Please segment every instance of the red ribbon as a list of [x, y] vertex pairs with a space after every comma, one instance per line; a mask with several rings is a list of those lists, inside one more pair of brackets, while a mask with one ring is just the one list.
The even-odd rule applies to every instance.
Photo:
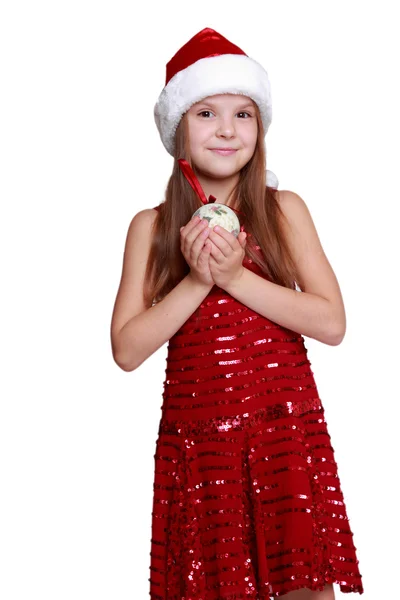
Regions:
[[[185, 159], [178, 159], [179, 165], [184, 175], [189, 183], [193, 189], [197, 194], [203, 204], [214, 203], [217, 199], [212, 195], [210, 195], [208, 200], [197, 178], [189, 164]], [[229, 207], [236, 212], [243, 215], [245, 214], [242, 211]], [[241, 231], [244, 231], [244, 225], [241, 226]]]
[[203, 204], [215, 202], [216, 198], [210, 194], [208, 201], [202, 188], [198, 180], [188, 162], [184, 159], [178, 159], [179, 165], [184, 175], [189, 183], [193, 189], [197, 194]]

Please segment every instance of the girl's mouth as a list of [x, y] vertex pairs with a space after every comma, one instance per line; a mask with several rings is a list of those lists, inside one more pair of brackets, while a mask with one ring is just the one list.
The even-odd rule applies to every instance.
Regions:
[[237, 151], [235, 150], [228, 150], [212, 149], [212, 151], [223, 156], [228, 156], [233, 154]]

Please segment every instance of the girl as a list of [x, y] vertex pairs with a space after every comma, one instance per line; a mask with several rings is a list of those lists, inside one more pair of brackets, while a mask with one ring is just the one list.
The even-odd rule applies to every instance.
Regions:
[[[296, 193], [277, 190], [277, 179], [266, 169], [264, 137], [271, 122], [271, 97], [268, 76], [264, 68], [216, 31], [206, 28], [189, 40], [168, 63], [166, 82], [155, 107], [155, 119], [164, 146], [175, 160], [164, 203], [136, 214], [128, 229], [122, 277], [113, 313], [111, 332], [114, 361], [125, 371], [133, 371], [168, 340], [168, 351], [161, 420], [156, 445], [150, 569], [150, 596], [152, 600], [220, 600], [284, 598], [288, 600], [333, 600], [333, 582], [344, 592], [364, 593], [357, 557], [323, 409], [307, 355], [303, 334], [330, 345], [338, 345], [345, 335], [345, 312], [338, 283], [322, 248], [306, 204]], [[190, 218], [201, 203], [197, 194], [235, 209], [242, 226], [237, 238], [222, 228], [210, 230], [206, 221]]]

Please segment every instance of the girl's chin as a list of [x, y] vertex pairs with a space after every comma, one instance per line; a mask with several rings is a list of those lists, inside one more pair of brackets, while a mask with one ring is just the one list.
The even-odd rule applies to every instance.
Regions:
[[240, 170], [240, 168], [236, 169], [207, 169], [197, 169], [197, 172], [205, 177], [216, 179], [226, 179], [235, 176]]
[[215, 159], [211, 161], [204, 161], [199, 164], [194, 163], [198, 172], [217, 177], [220, 176], [227, 176], [232, 175], [238, 172], [243, 165], [236, 165], [235, 161], [226, 161], [224, 164], [224, 159]]

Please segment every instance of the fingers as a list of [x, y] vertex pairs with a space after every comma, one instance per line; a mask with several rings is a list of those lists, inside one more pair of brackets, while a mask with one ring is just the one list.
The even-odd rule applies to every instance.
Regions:
[[210, 253], [211, 251], [212, 244], [209, 242], [205, 242], [205, 243], [200, 253], [199, 261], [206, 262], [208, 262]]
[[247, 236], [248, 235], [244, 232], [240, 232], [237, 239], [238, 239], [239, 243], [240, 243], [242, 248], [244, 248], [246, 244]]
[[195, 260], [199, 257], [199, 255], [203, 248], [209, 232], [208, 224], [206, 222], [205, 226], [203, 225], [200, 231], [192, 244], [190, 252], [191, 257]]
[[207, 220], [200, 220], [197, 216], [190, 220], [181, 230], [181, 245], [183, 254], [189, 257], [191, 261], [197, 262], [198, 257], [203, 247], [207, 235], [205, 232], [209, 231]]
[[182, 234], [186, 236], [194, 227], [200, 223], [201, 219], [200, 219], [197, 214], [194, 218], [190, 219], [190, 221], [184, 226], [180, 228], [181, 234]]
[[217, 226], [217, 230], [215, 231], [216, 228], [210, 229], [210, 233], [209, 235], [210, 239], [214, 244], [218, 250], [215, 254], [215, 256], [225, 257], [229, 256], [232, 251], [236, 251], [241, 249], [241, 244], [234, 235], [226, 230], [225, 228]]
[[191, 244], [197, 236], [201, 230], [203, 230], [209, 223], [205, 220], [201, 220], [197, 216], [190, 220], [181, 230], [181, 236]]

